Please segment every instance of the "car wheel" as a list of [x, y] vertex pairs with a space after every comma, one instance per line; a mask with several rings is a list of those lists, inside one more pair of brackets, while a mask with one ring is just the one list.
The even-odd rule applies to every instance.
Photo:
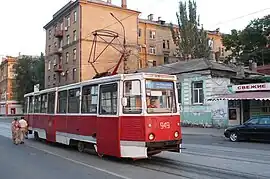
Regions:
[[230, 138], [229, 136], [230, 140], [230, 141], [234, 142], [238, 141], [238, 136], [235, 132], [231, 132], [233, 133], [230, 133]]

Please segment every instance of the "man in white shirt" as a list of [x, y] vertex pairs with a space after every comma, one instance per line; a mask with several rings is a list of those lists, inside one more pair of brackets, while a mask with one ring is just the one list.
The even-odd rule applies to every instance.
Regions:
[[19, 119], [20, 127], [20, 140], [23, 145], [24, 141], [24, 138], [27, 137], [28, 128], [27, 130], [28, 125], [26, 121], [25, 122], [24, 117], [21, 117], [20, 121]]

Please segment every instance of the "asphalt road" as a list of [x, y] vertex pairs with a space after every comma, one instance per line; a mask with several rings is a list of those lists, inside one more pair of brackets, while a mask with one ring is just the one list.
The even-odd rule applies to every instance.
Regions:
[[166, 178], [171, 179], [187, 178], [192, 179], [229, 179], [251, 179], [255, 178], [270, 179], [270, 173], [269, 169], [270, 163], [270, 144], [250, 143], [232, 143], [221, 137], [186, 135], [183, 136], [185, 149], [182, 154], [165, 152], [151, 159], [135, 161], [122, 160], [113, 158], [100, 158], [93, 154], [85, 153], [79, 153], [73, 149], [60, 145], [54, 145], [43, 142], [38, 142], [32, 139], [27, 140], [26, 144], [15, 146], [10, 139], [10, 128], [9, 123], [0, 123], [0, 149], [1, 153], [0, 158], [0, 166], [1, 178], [7, 178], [11, 179], [16, 178], [28, 179], [37, 178], [62, 178], [66, 179], [73, 178], [91, 179], [108, 178], [141, 179], [162, 179]]

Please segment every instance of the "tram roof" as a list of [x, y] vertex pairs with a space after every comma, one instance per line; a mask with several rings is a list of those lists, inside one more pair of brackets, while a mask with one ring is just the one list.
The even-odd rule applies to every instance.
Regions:
[[28, 97], [29, 96], [42, 94], [60, 90], [60, 91], [64, 89], [67, 90], [75, 87], [78, 86], [78, 87], [92, 84], [95, 85], [93, 84], [105, 83], [119, 80], [123, 80], [127, 77], [140, 78], [159, 79], [163, 79], [172, 80], [174, 81], [178, 79], [177, 78], [175, 75], [162, 74], [154, 73], [149, 73], [142, 72], [138, 73], [124, 74], [119, 74], [111, 76], [101, 77], [103, 78], [92, 79], [80, 82], [62, 86], [58, 87], [55, 87], [39, 91], [35, 92], [32, 92], [24, 95], [24, 97]]

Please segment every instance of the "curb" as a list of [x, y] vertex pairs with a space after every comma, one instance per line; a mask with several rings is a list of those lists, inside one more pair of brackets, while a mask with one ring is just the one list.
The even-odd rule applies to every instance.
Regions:
[[205, 133], [183, 133], [182, 131], [182, 135], [186, 135], [199, 136], [205, 136], [218, 137], [223, 137], [223, 134], [213, 134], [207, 133], [209, 134]]

